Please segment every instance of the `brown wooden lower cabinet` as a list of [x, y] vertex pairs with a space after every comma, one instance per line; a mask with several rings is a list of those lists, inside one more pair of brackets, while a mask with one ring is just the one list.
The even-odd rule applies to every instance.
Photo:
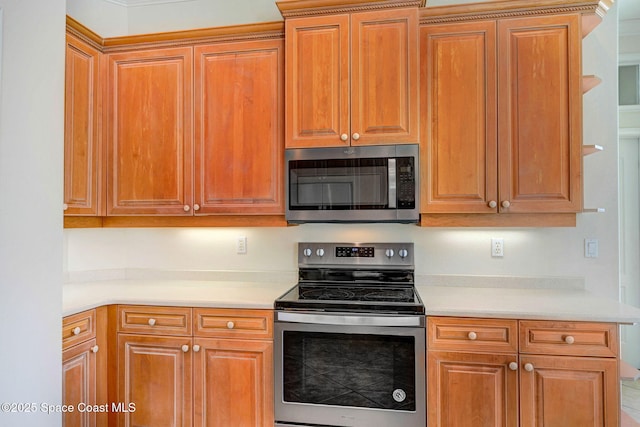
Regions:
[[[273, 343], [262, 340], [251, 341], [223, 339], [196, 338], [194, 346], [194, 427], [208, 426], [223, 427], [227, 426], [242, 427], [273, 426], [273, 367]], [[200, 350], [195, 353], [195, 347]]]
[[[273, 427], [273, 364], [272, 315], [270, 310], [198, 309], [168, 307], [118, 306], [118, 326], [117, 401], [130, 410], [119, 413], [118, 426], [187, 427], [191, 426], [222, 427]], [[133, 328], [144, 333], [125, 333]]]
[[68, 427], [87, 427], [96, 425], [96, 412], [79, 411], [79, 405], [96, 405], [96, 355], [94, 351], [96, 348], [96, 338], [92, 339], [63, 351], [62, 364], [63, 403], [74, 408], [74, 412], [63, 412], [63, 426]]
[[427, 415], [429, 427], [618, 427], [620, 411], [617, 325], [610, 323], [531, 321], [437, 317], [428, 317]]

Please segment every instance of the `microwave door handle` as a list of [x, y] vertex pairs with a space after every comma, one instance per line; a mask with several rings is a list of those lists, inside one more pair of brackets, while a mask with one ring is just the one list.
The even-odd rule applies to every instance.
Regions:
[[391, 157], [388, 161], [388, 208], [392, 209], [397, 207], [396, 202], [397, 198], [396, 194], [397, 190], [396, 171], [396, 159]]

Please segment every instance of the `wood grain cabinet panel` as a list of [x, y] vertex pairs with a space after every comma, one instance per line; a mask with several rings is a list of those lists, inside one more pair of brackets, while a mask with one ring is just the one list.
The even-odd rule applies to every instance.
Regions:
[[192, 47], [180, 48], [169, 48], [109, 54], [107, 58], [107, 118], [106, 139], [108, 150], [108, 178], [107, 215], [143, 215], [150, 214], [173, 215], [191, 215], [193, 191], [192, 168], [193, 145], [192, 128], [192, 67]]
[[428, 351], [428, 385], [429, 389], [427, 405], [428, 425], [442, 427], [476, 427], [480, 426], [503, 427], [518, 427], [518, 372], [509, 368], [510, 364], [517, 364], [517, 354], [492, 354]]
[[195, 214], [238, 213], [269, 213], [284, 214], [284, 109], [284, 42], [280, 40], [262, 41], [195, 46], [195, 171]]
[[200, 347], [194, 358], [194, 426], [223, 427], [231, 426], [238, 427], [272, 427], [274, 422], [273, 409], [273, 343], [269, 341], [231, 340], [196, 338], [193, 344]]
[[135, 410], [119, 413], [119, 426], [188, 427], [192, 426], [192, 353], [191, 349], [192, 339], [188, 337], [170, 337], [118, 334], [118, 401], [128, 407], [130, 403], [135, 404]]
[[417, 143], [419, 134], [418, 59], [418, 11], [413, 8], [285, 19], [285, 31], [287, 43], [286, 67], [286, 147], [308, 147], [411, 143]]
[[[498, 58], [498, 104], [499, 126], [500, 188], [501, 210], [509, 212], [579, 212], [582, 208], [582, 86], [580, 17], [576, 14], [502, 20], [498, 22], [498, 47], [500, 54]], [[505, 201], [509, 202], [508, 208], [501, 204]]]
[[615, 357], [619, 354], [618, 325], [610, 323], [533, 321], [520, 321], [520, 353], [568, 355], [599, 357]]
[[118, 332], [159, 335], [177, 335], [190, 336], [192, 332], [191, 313], [192, 308], [184, 307], [172, 307], [140, 306], [120, 305], [118, 308]]
[[442, 317], [435, 317], [429, 316], [427, 319], [428, 349], [433, 350], [468, 351], [479, 352], [483, 351], [496, 352], [511, 352], [516, 353], [518, 348], [518, 325], [516, 320], [486, 319]]
[[96, 337], [96, 310], [94, 309], [67, 316], [63, 319], [62, 330], [62, 335], [63, 349], [67, 349], [82, 342]]
[[64, 215], [93, 216], [102, 215], [104, 209], [101, 168], [103, 160], [100, 132], [101, 128], [100, 114], [101, 110], [101, 81], [100, 64], [102, 55], [98, 50], [71, 34], [66, 34], [65, 101], [64, 185]]
[[[337, 15], [305, 18], [285, 19], [286, 50], [286, 147], [349, 146], [350, 113], [349, 86], [349, 15]], [[340, 140], [343, 134], [348, 136], [346, 141]]]
[[270, 310], [248, 310], [200, 308], [193, 308], [194, 320], [194, 335], [202, 337], [234, 338], [247, 339], [273, 339], [273, 312]]
[[[522, 368], [520, 376], [520, 426], [525, 427], [564, 427], [569, 426], [592, 427], [617, 427], [619, 422], [619, 381], [617, 360], [581, 357], [542, 356], [522, 355], [520, 361]], [[531, 370], [526, 370], [529, 365]]]
[[422, 26], [420, 30], [421, 56], [421, 109], [423, 113], [421, 133], [423, 144], [421, 152], [422, 212], [496, 212], [496, 208], [489, 207], [489, 201], [498, 200], [497, 135], [496, 44], [496, 23], [492, 21]]
[[92, 427], [96, 425], [96, 411], [82, 411], [83, 407], [79, 407], [79, 403], [91, 407], [97, 404], [96, 397], [96, 353], [98, 349], [95, 344], [97, 339], [93, 338], [63, 351], [62, 358], [62, 385], [63, 393], [62, 400], [63, 404], [73, 407], [73, 411], [63, 413], [63, 427]]

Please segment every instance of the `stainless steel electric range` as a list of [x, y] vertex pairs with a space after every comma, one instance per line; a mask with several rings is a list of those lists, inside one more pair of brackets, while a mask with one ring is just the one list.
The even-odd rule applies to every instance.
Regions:
[[414, 287], [414, 255], [412, 243], [298, 243], [299, 283], [275, 301], [275, 412], [276, 426], [331, 426], [424, 427], [426, 422], [425, 385], [425, 327], [424, 306]]

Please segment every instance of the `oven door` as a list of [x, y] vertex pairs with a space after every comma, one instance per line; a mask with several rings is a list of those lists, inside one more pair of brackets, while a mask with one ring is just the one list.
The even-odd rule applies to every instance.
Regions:
[[425, 377], [425, 339], [424, 316], [373, 316], [369, 315], [284, 312], [276, 312], [274, 357], [275, 365], [275, 412], [276, 426], [285, 426], [292, 422], [298, 425], [351, 426], [383, 426], [424, 427], [426, 422]]

